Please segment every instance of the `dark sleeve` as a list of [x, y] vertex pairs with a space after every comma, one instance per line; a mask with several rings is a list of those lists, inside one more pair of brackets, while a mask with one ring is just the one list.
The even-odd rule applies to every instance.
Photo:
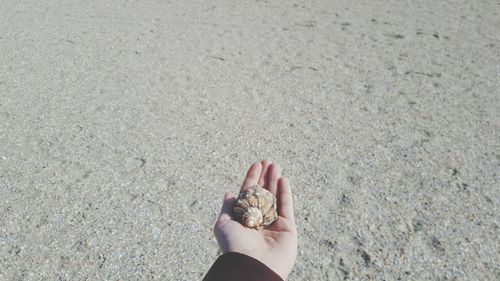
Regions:
[[253, 258], [243, 254], [231, 252], [222, 255], [217, 259], [208, 272], [203, 281], [283, 281], [283, 279], [263, 263]]

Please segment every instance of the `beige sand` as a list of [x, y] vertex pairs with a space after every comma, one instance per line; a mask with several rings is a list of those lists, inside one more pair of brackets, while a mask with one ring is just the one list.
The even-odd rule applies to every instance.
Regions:
[[200, 280], [219, 253], [211, 230], [225, 190], [236, 192], [250, 163], [265, 158], [279, 162], [292, 183], [300, 238], [299, 255], [291, 280], [500, 280], [499, 258], [500, 76], [500, 18], [498, 1], [346, 1], [109, 1], [26, 1], [2, 0], [0, 8], [0, 280]]

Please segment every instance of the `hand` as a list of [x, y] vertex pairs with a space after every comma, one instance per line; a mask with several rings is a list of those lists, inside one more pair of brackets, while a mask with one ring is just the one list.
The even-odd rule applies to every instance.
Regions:
[[232, 209], [236, 199], [236, 195], [228, 192], [225, 196], [220, 216], [215, 224], [214, 232], [219, 245], [223, 253], [232, 252], [238, 252], [254, 258], [265, 264], [285, 280], [292, 269], [297, 255], [297, 232], [294, 219], [292, 197], [291, 190], [288, 181], [285, 177], [281, 177], [281, 169], [278, 164], [265, 161], [255, 163], [250, 167], [240, 191], [247, 190], [250, 186], [257, 184], [267, 189], [277, 197], [278, 219], [266, 228], [259, 230], [245, 227], [233, 219], [233, 213]]

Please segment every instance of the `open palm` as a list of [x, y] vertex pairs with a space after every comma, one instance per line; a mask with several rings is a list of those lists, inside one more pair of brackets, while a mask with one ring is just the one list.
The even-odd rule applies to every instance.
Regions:
[[218, 243], [223, 253], [232, 252], [236, 252], [244, 254], [259, 260], [270, 268], [284, 279], [286, 278], [291, 271], [296, 258], [297, 250], [297, 234], [293, 212], [293, 206], [290, 186], [286, 178], [281, 177], [281, 169], [278, 164], [269, 162], [264, 160], [264, 161], [253, 164], [249, 169], [240, 191], [245, 190], [254, 185], [257, 184], [267, 189], [277, 197], [278, 219], [267, 228], [259, 230], [245, 227], [233, 219], [233, 213], [232, 209], [236, 199], [236, 195], [231, 193], [226, 194], [220, 215], [215, 225], [214, 230]]

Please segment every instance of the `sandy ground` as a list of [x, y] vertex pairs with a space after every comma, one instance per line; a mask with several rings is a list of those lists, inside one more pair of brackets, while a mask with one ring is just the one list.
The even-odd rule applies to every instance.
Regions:
[[292, 184], [300, 240], [298, 260], [289, 280], [500, 280], [500, 143], [500, 3], [496, 1], [385, 1], [145, 1], [2, 1], [0, 8], [0, 280], [200, 280], [219, 253], [211, 230], [225, 190], [237, 191], [248, 165], [263, 158], [278, 161]]

